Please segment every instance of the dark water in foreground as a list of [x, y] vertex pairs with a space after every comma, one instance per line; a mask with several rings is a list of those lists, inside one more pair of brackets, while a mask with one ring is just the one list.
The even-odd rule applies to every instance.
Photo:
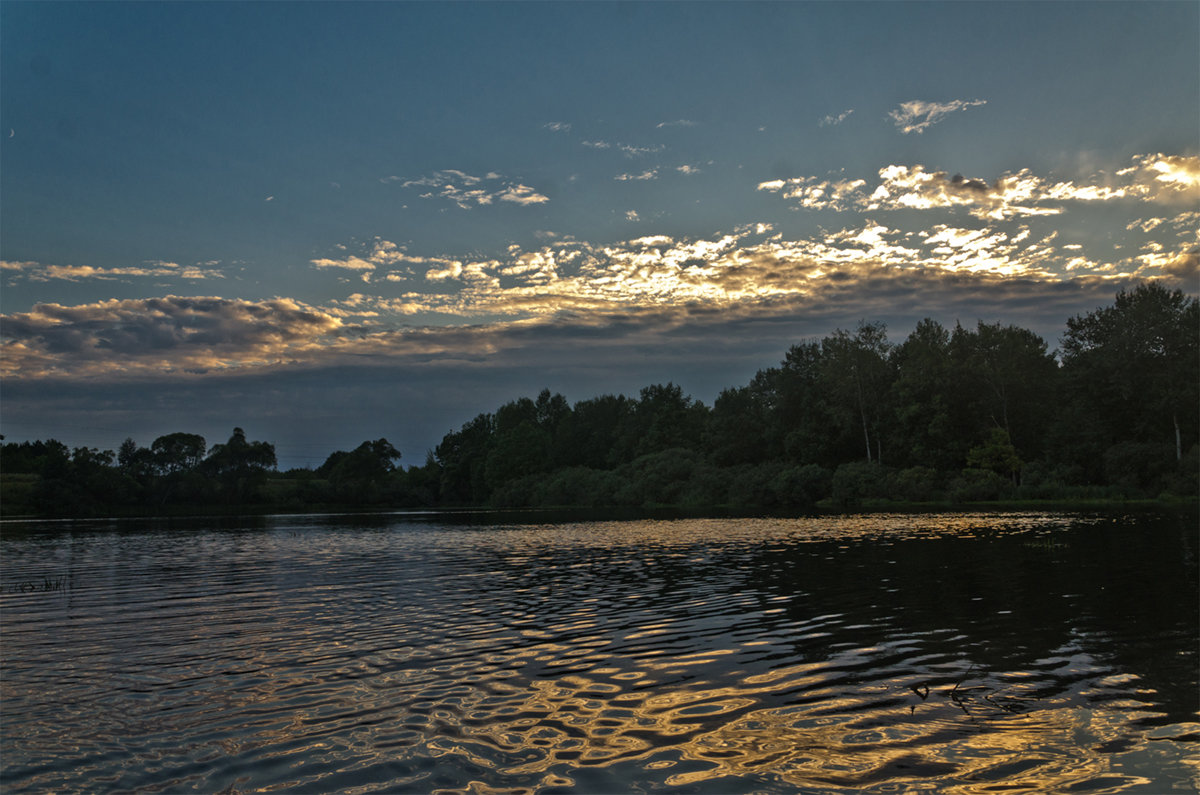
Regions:
[[814, 792], [1075, 793], [1196, 791], [1199, 780], [1197, 531], [1194, 517], [1097, 518], [1046, 513], [501, 524], [490, 517], [275, 517], [238, 523], [5, 524], [0, 548], [0, 788], [5, 792]]

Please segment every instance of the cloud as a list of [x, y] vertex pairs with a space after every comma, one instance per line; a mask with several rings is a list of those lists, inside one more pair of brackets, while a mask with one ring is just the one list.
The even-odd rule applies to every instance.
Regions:
[[622, 143], [616, 143], [600, 140], [583, 140], [580, 144], [590, 148], [604, 150], [615, 148], [623, 153], [626, 157], [631, 158], [639, 157], [660, 152], [664, 150], [665, 146], [661, 144], [650, 145], [646, 146], [638, 146]]
[[[498, 173], [490, 172], [483, 177], [474, 176], [457, 169], [447, 169], [416, 179], [404, 180], [400, 186], [405, 188], [420, 187], [432, 189], [421, 194], [422, 198], [440, 197], [449, 200], [462, 209], [490, 205], [497, 201], [528, 205], [548, 202], [549, 198], [531, 187], [508, 180]], [[386, 182], [400, 181], [398, 177], [385, 177], [380, 180]]]
[[1118, 171], [1116, 180], [1100, 174], [1084, 185], [1069, 181], [1050, 181], [1025, 169], [991, 180], [927, 170], [923, 165], [890, 165], [880, 169], [873, 187], [862, 179], [825, 179], [814, 176], [772, 180], [760, 183], [757, 190], [777, 193], [805, 209], [846, 211], [919, 210], [960, 207], [976, 218], [996, 220], [1061, 214], [1067, 202], [1145, 201], [1193, 204], [1200, 199], [1200, 158], [1158, 155], [1134, 156], [1132, 166]]
[[96, 281], [128, 281], [133, 278], [180, 279], [191, 281], [224, 278], [224, 274], [216, 268], [217, 262], [209, 262], [186, 265], [160, 260], [155, 260], [132, 266], [100, 267], [88, 265], [68, 265], [46, 264], [30, 261], [0, 263], [0, 269], [7, 271], [15, 278], [22, 278], [34, 282], [63, 281], [73, 282]]
[[1101, 200], [1117, 196], [1108, 192], [1090, 193], [1068, 183], [1048, 184], [1026, 170], [1004, 175], [990, 183], [983, 179], [937, 171], [931, 172], [919, 166], [890, 166], [880, 170], [878, 185], [860, 206], [867, 211], [883, 209], [919, 209], [966, 207], [972, 216], [997, 220], [1021, 216], [1054, 215], [1063, 212], [1059, 202], [1067, 200]]
[[660, 145], [642, 146], [642, 147], [625, 144], [618, 144], [618, 148], [628, 157], [632, 158], [660, 152], [664, 150], [666, 146]]
[[939, 122], [948, 114], [974, 106], [986, 104], [986, 100], [955, 100], [945, 103], [929, 102], [914, 100], [901, 103], [898, 109], [890, 111], [888, 115], [902, 133], [907, 134], [915, 132], [919, 134], [929, 127]]
[[321, 269], [341, 269], [360, 273], [364, 281], [369, 280], [370, 273], [379, 267], [393, 265], [406, 261], [407, 258], [403, 250], [394, 243], [377, 238], [373, 243], [371, 251], [364, 256], [350, 255], [340, 259], [330, 258], [320, 258], [309, 260], [312, 265]]
[[662, 122], [656, 125], [656, 129], [660, 129], [672, 127], [692, 127], [697, 126], [697, 122], [685, 119], [678, 119], [678, 120]]
[[1158, 153], [1133, 157], [1131, 166], [1115, 172], [1132, 183], [1130, 190], [1147, 199], [1161, 203], [1181, 203], [1194, 204], [1200, 201], [1200, 157], [1190, 156], [1171, 156]]
[[[1058, 281], [986, 270], [896, 267], [875, 257], [895, 245], [895, 230], [865, 225], [828, 244], [842, 253], [841, 261], [812, 259], [820, 247], [814, 243], [791, 249], [780, 241], [746, 241], [736, 233], [715, 239], [683, 241], [657, 235], [633, 240], [580, 265], [592, 275], [590, 293], [582, 294], [557, 282], [541, 289], [515, 288], [503, 300], [510, 314], [485, 322], [414, 326], [389, 316], [413, 317], [415, 293], [399, 299], [355, 294], [334, 307], [318, 308], [285, 297], [255, 302], [208, 297], [114, 300], [76, 306], [37, 304], [30, 312], [0, 317], [4, 354], [0, 368], [10, 383], [53, 378], [175, 380], [259, 373], [284, 373], [323, 368], [400, 367], [410, 377], [429, 365], [486, 371], [524, 363], [544, 374], [558, 367], [620, 369], [632, 351], [657, 351], [659, 364], [687, 370], [686, 361], [711, 369], [725, 351], [731, 366], [749, 350], [774, 358], [802, 333], [822, 334], [857, 317], [912, 323], [924, 315], [947, 319], [984, 317], [1059, 329], [1064, 317], [1102, 302], [1129, 280], [1082, 275]], [[954, 249], [980, 244], [948, 230], [941, 238]], [[546, 265], [529, 261], [531, 279]]]
[[686, 164], [679, 166], [674, 170], [686, 175], [692, 175], [702, 173], [702, 170], [697, 167]]
[[567, 132], [571, 130], [571, 123], [559, 122], [549, 122], [543, 125], [543, 128], [556, 132]]
[[758, 185], [758, 190], [780, 193], [784, 198], [796, 200], [799, 206], [811, 209], [825, 209], [844, 210], [861, 205], [863, 198], [862, 188], [866, 185], [865, 180], [822, 180], [816, 177], [803, 177], [791, 179], [763, 182]]
[[[1141, 278], [1159, 278], [1192, 287], [1198, 274], [1200, 212], [1188, 201], [1197, 169], [1194, 158], [1144, 154], [1117, 172], [1079, 183], [1042, 178], [1024, 170], [989, 181], [912, 166], [886, 166], [871, 180], [835, 175], [763, 182], [758, 189], [779, 194], [798, 208], [847, 212], [845, 226], [828, 225], [793, 236], [768, 223], [749, 223], [705, 236], [680, 236], [646, 228], [635, 209], [623, 213], [641, 234], [601, 243], [542, 233], [531, 246], [516, 244], [486, 256], [438, 251], [415, 253], [384, 238], [343, 246], [310, 266], [371, 278], [370, 287], [320, 306], [288, 298], [254, 301], [210, 297], [115, 300], [71, 306], [43, 302], [28, 312], [0, 316], [3, 374], [8, 378], [178, 375], [329, 366], [333, 362], [493, 361], [507, 345], [520, 346], [540, 334], [596, 334], [645, 342], [648, 334], [708, 334], [714, 322], [783, 323], [792, 317], [885, 316], [900, 311], [933, 315], [950, 305], [992, 306], [1014, 311], [1008, 323], [1065, 306], [1066, 296], [1102, 295]], [[1143, 217], [1114, 224], [1114, 236], [1101, 241], [1059, 233], [1047, 221], [1077, 204], [1121, 201]], [[2, 266], [7, 278], [111, 278], [120, 269], [92, 270], [7, 260]], [[531, 197], [493, 172], [478, 177], [456, 170], [435, 175], [458, 189]], [[155, 261], [124, 271], [160, 271], [185, 279], [187, 266]], [[1040, 295], [1058, 296], [1052, 304], [1026, 307], [1003, 303], [1005, 295], [1029, 300]], [[1163, 211], [1169, 203], [1183, 203], [1182, 213]]]
[[499, 200], [523, 205], [540, 204], [549, 201], [547, 196], [537, 193], [533, 188], [520, 184], [508, 186], [498, 193]]
[[828, 115], [822, 118], [819, 123], [820, 127], [839, 125], [855, 111], [852, 109], [848, 109], [836, 115]]
[[[1028, 225], [1008, 226], [939, 224], [916, 233], [869, 219], [860, 223], [800, 239], [786, 240], [768, 224], [749, 224], [713, 238], [677, 238], [659, 233], [602, 245], [568, 239], [554, 239], [530, 251], [513, 244], [504, 257], [487, 260], [456, 259], [427, 269], [424, 282], [457, 287], [435, 293], [407, 292], [400, 300], [386, 297], [359, 300], [358, 307], [370, 306], [372, 311], [453, 318], [460, 322], [489, 318], [507, 318], [515, 322], [566, 314], [577, 316], [641, 307], [689, 306], [698, 311], [753, 311], [767, 304], [801, 300], [827, 289], [831, 280], [848, 285], [885, 274], [952, 274], [1029, 279], [1049, 283], [1085, 277], [1132, 278], [1137, 275], [1177, 275], [1183, 266], [1173, 259], [1117, 260], [1089, 259], [1076, 243], [1058, 243], [1056, 234], [1036, 234]], [[637, 211], [627, 212], [628, 221], [640, 221]]]
[[0, 335], [5, 353], [0, 371], [5, 377], [28, 377], [66, 374], [90, 376], [114, 372], [134, 373], [159, 372], [164, 373], [201, 372], [284, 363], [318, 346], [323, 337], [343, 325], [337, 317], [284, 297], [257, 302], [209, 297], [170, 296], [148, 299], [116, 299], [74, 306], [51, 303], [37, 303], [29, 312], [0, 316]]
[[658, 179], [658, 169], [650, 169], [638, 174], [623, 173], [613, 178], [618, 181], [644, 181]]

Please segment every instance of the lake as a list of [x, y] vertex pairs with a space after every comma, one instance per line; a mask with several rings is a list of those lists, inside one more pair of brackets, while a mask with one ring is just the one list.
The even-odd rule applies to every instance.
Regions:
[[496, 793], [608, 792], [1015, 793], [1196, 792], [1200, 779], [1198, 530], [1195, 515], [1030, 513], [557, 521], [536, 515], [453, 515], [281, 516], [235, 519], [4, 523], [0, 530], [0, 786], [4, 792], [451, 792]]

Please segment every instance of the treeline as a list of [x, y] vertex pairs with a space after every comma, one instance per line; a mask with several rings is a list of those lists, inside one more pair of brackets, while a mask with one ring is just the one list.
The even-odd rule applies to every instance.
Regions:
[[792, 346], [778, 366], [759, 371], [747, 385], [725, 389], [710, 407], [692, 399], [673, 383], [646, 386], [636, 398], [608, 394], [574, 403], [546, 390], [535, 398], [523, 397], [477, 417], [447, 435], [419, 467], [398, 468], [399, 452], [385, 439], [364, 442], [352, 451], [335, 451], [319, 468], [274, 472], [274, 448], [236, 431], [228, 443], [206, 451], [202, 437], [174, 433], [143, 449], [128, 440], [117, 454], [47, 442], [3, 445], [3, 473], [26, 473], [28, 492], [19, 501], [39, 513], [87, 512], [114, 506], [269, 505], [275, 508], [487, 506], [624, 506], [665, 505], [798, 509], [826, 503], [845, 508], [871, 501], [948, 502], [1038, 499], [1194, 498], [1200, 490], [1200, 313], [1196, 299], [1151, 282], [1118, 294], [1113, 305], [1069, 319], [1056, 356], [1035, 333], [1017, 326], [985, 323], [950, 329], [926, 318], [900, 343], [889, 342], [884, 324], [870, 323]]
[[84, 516], [126, 512], [157, 512], [177, 507], [230, 509], [261, 502], [277, 462], [273, 444], [247, 440], [242, 429], [236, 427], [228, 441], [209, 448], [201, 435], [175, 432], [158, 438], [146, 449], [127, 439], [116, 452], [84, 447], [72, 449], [56, 440], [4, 444], [0, 452], [0, 509], [6, 515]]

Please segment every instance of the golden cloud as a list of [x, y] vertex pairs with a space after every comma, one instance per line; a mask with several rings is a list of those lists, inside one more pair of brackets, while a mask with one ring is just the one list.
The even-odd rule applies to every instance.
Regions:
[[758, 190], [777, 193], [805, 209], [847, 211], [925, 210], [962, 207], [975, 217], [988, 220], [1006, 220], [1014, 218], [1062, 214], [1065, 202], [1108, 202], [1122, 199], [1163, 203], [1195, 203], [1200, 201], [1200, 158], [1157, 154], [1134, 157], [1132, 166], [1116, 171], [1117, 182], [1098, 176], [1086, 185], [1068, 181], [1051, 182], [1025, 169], [988, 181], [940, 171], [931, 171], [920, 165], [889, 165], [879, 170], [875, 187], [869, 191], [865, 179], [829, 180], [811, 176], [760, 182]]

